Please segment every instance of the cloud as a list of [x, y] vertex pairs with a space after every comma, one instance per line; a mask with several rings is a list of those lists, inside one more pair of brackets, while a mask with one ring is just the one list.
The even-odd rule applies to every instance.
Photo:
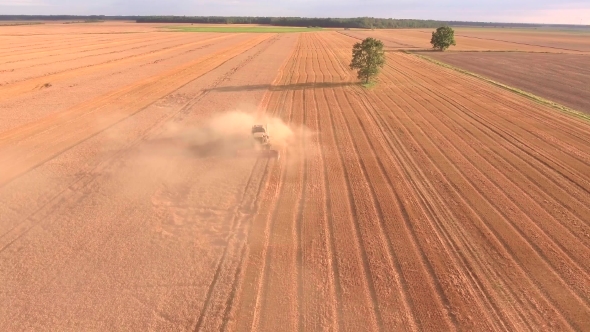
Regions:
[[15, 7], [24, 6], [42, 6], [46, 5], [42, 2], [37, 0], [0, 0], [0, 7], [5, 6], [17, 6]]

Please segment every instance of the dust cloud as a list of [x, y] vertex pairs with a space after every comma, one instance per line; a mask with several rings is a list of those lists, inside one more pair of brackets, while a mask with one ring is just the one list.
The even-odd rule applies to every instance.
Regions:
[[280, 149], [288, 147], [292, 142], [294, 138], [294, 130], [278, 118], [266, 116], [257, 116], [253, 114], [239, 111], [233, 111], [216, 115], [200, 126], [188, 128], [179, 126], [173, 123], [168, 124], [164, 132], [157, 141], [170, 143], [171, 141], [175, 142], [180, 146], [184, 146], [197, 156], [203, 157], [216, 156], [229, 156], [235, 154], [236, 151], [251, 147], [251, 127], [255, 124], [260, 124], [267, 125], [273, 148]]

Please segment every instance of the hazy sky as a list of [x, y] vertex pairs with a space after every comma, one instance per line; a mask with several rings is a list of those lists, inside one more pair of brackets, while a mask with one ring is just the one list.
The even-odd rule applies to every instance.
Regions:
[[590, 0], [428, 0], [291, 0], [287, 1], [273, 0], [101, 0], [97, 1], [81, 0], [0, 0], [0, 14], [72, 14], [85, 15], [92, 14], [115, 15], [188, 15], [204, 16], [215, 15], [240, 16], [294, 16], [317, 17], [347, 17], [370, 16], [388, 18], [407, 18], [476, 21], [549, 23], [590, 24]]

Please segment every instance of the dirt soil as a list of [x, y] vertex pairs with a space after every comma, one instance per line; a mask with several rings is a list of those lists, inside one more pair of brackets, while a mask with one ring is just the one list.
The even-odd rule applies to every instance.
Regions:
[[456, 35], [460, 37], [503, 41], [523, 45], [535, 45], [553, 49], [557, 52], [563, 52], [567, 53], [572, 52], [590, 52], [590, 30], [584, 30], [532, 29], [474, 28], [456, 28]]
[[[56, 26], [54, 30], [31, 26], [9, 27], [19, 37], [0, 35], [0, 70], [7, 74], [0, 91], [0, 330], [85, 330], [276, 331], [308, 330], [385, 331], [518, 331], [522, 330], [583, 331], [590, 327], [590, 123], [558, 112], [477, 79], [441, 67], [410, 54], [391, 52], [375, 89], [360, 88], [348, 67], [351, 46], [358, 40], [334, 31], [294, 34], [204, 34], [145, 31], [134, 34], [79, 33], [75, 25]], [[256, 122], [267, 123], [281, 156], [279, 160], [233, 153], [248, 144], [248, 128]], [[40, 30], [54, 43], [36, 35]]]
[[512, 86], [586, 113], [590, 113], [590, 56], [586, 55], [560, 54], [502, 53], [473, 53], [469, 52], [461, 53], [447, 53], [429, 52], [424, 55], [449, 64], [487, 77], [507, 85]]
[[[522, 52], [555, 53], [590, 54], [590, 33], [562, 32], [551, 31], [542, 33], [535, 30], [516, 30], [487, 28], [489, 29], [455, 28], [455, 39], [457, 45], [449, 48], [449, 52], [463, 51], [476, 52]], [[382, 40], [388, 50], [428, 50], [432, 48], [430, 41], [431, 35], [434, 29], [391, 29], [387, 30], [362, 30], [338, 31], [354, 38], [363, 39], [369, 37], [374, 37]]]

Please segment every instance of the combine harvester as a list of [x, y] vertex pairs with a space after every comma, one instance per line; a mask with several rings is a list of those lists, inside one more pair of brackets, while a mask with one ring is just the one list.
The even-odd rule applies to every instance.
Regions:
[[[278, 150], [272, 148], [270, 137], [268, 132], [267, 125], [253, 125], [251, 130], [252, 140], [252, 147], [256, 156], [260, 156], [279, 159], [280, 158], [280, 154]], [[242, 151], [238, 151], [238, 155], [242, 155], [246, 153], [243, 149]], [[247, 152], [251, 153], [251, 149]]]

